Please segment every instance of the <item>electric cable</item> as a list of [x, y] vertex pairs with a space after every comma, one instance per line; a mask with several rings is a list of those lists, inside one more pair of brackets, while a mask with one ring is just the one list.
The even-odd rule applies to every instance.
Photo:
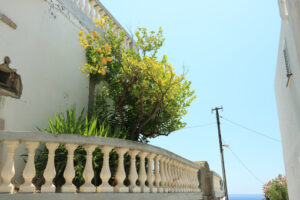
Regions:
[[220, 116], [221, 118], [230, 123], [244, 129], [254, 133], [261, 136], [266, 138], [277, 142], [281, 142], [280, 140], [267, 135], [252, 129], [246, 127], [238, 123], [234, 122], [233, 121], [223, 117], [224, 116]]
[[[229, 146], [229, 145], [224, 146], [227, 148], [228, 148], [233, 155], [239, 162], [249, 173], [251, 175], [259, 182], [262, 184], [264, 184], [264, 182], [255, 175], [246, 165], [240, 158]], [[224, 142], [226, 143], [223, 138], [222, 137], [223, 142]]]
[[185, 127], [179, 130], [192, 128], [197, 128], [204, 127], [216, 124], [216, 122], [210, 122], [212, 123], [207, 123], [199, 125], [193, 126]]

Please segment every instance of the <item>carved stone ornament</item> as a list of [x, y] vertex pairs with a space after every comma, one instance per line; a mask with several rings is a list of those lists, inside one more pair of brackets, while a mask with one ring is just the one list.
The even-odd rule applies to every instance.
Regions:
[[11, 69], [9, 66], [10, 62], [11, 62], [9, 57], [7, 55], [4, 59], [4, 63], [2, 64], [0, 64], [0, 95], [10, 96], [14, 98], [20, 98], [22, 91], [22, 84], [20, 75], [17, 74], [15, 69]]

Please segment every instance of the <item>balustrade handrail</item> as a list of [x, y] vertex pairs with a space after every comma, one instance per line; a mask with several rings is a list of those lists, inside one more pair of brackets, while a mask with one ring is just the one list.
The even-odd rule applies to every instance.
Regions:
[[140, 150], [161, 155], [174, 159], [195, 168], [200, 169], [201, 167], [193, 162], [182, 157], [176, 154], [162, 148], [152, 145], [134, 141], [122, 139], [96, 136], [85, 136], [77, 134], [61, 134], [43, 133], [20, 131], [0, 131], [0, 141], [10, 140], [27, 141], [50, 142], [57, 142], [63, 144], [71, 143], [73, 144], [84, 145], [88, 144], [89, 145], [110, 146], [117, 147], [132, 149]]

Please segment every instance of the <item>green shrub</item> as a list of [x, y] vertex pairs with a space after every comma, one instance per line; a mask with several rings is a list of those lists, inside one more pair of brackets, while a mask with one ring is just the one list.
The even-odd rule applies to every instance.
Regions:
[[[115, 127], [112, 129], [108, 123], [104, 122], [100, 123], [96, 117], [91, 117], [90, 121], [87, 116], [84, 116], [84, 110], [81, 111], [80, 115], [76, 118], [76, 108], [74, 105], [69, 108], [67, 106], [65, 113], [61, 112], [55, 115], [54, 116], [53, 120], [48, 119], [48, 127], [43, 129], [37, 128], [41, 132], [56, 134], [77, 134], [87, 136], [95, 136], [119, 138], [126, 139], [126, 135], [124, 135], [119, 127]], [[48, 156], [48, 151], [45, 145], [43, 143], [37, 151], [35, 159], [36, 175], [33, 181], [39, 191], [42, 184], [44, 184], [43, 173], [46, 167]], [[59, 146], [55, 153], [55, 162], [56, 176], [53, 181], [54, 185], [59, 189], [65, 182], [63, 175], [66, 166], [67, 156], [67, 151], [63, 145], [59, 145]], [[83, 172], [86, 161], [86, 152], [82, 146], [78, 146], [74, 153], [74, 159], [75, 177], [73, 180], [73, 184], [78, 188], [84, 184]], [[97, 186], [101, 184], [101, 180], [99, 178], [103, 160], [103, 154], [99, 148], [97, 148], [93, 153], [93, 165], [95, 176], [91, 183]], [[117, 155], [113, 150], [111, 153], [110, 165], [113, 175], [115, 174], [117, 163]], [[128, 155], [125, 155], [125, 161], [129, 164]], [[109, 182], [114, 183], [113, 179]], [[26, 158], [28, 155], [22, 155]]]

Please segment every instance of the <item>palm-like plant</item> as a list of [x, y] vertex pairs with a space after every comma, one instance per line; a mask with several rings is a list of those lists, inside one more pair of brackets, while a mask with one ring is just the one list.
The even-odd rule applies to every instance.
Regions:
[[[41, 132], [56, 134], [77, 134], [87, 136], [95, 136], [119, 138], [126, 139], [126, 136], [119, 127], [114, 127], [114, 129], [106, 122], [100, 123], [97, 117], [92, 116], [89, 120], [83, 109], [77, 118], [75, 104], [69, 108], [67, 107], [65, 112], [62, 112], [55, 114], [52, 120], [48, 119], [48, 127], [43, 129], [37, 128]], [[67, 156], [67, 151], [63, 145], [60, 145], [55, 154], [55, 162], [56, 176], [53, 181], [57, 189], [60, 188], [65, 182], [63, 175], [66, 166]], [[42, 143], [36, 154], [35, 166], [36, 168], [36, 176], [33, 181], [39, 191], [42, 184], [44, 183], [43, 174], [48, 158], [48, 151], [45, 145]], [[74, 153], [74, 164], [76, 177], [73, 180], [74, 185], [78, 188], [84, 184], [83, 172], [86, 161], [86, 152], [82, 146], [78, 146]], [[95, 176], [92, 182], [96, 185], [100, 185], [101, 181], [99, 178], [100, 170], [102, 166], [103, 158], [102, 152], [97, 148], [93, 154], [93, 164]], [[116, 163], [117, 157], [115, 152], [111, 153], [110, 165], [112, 169], [116, 168]], [[115, 170], [112, 170], [113, 175]], [[25, 157], [28, 155], [22, 155]]]

